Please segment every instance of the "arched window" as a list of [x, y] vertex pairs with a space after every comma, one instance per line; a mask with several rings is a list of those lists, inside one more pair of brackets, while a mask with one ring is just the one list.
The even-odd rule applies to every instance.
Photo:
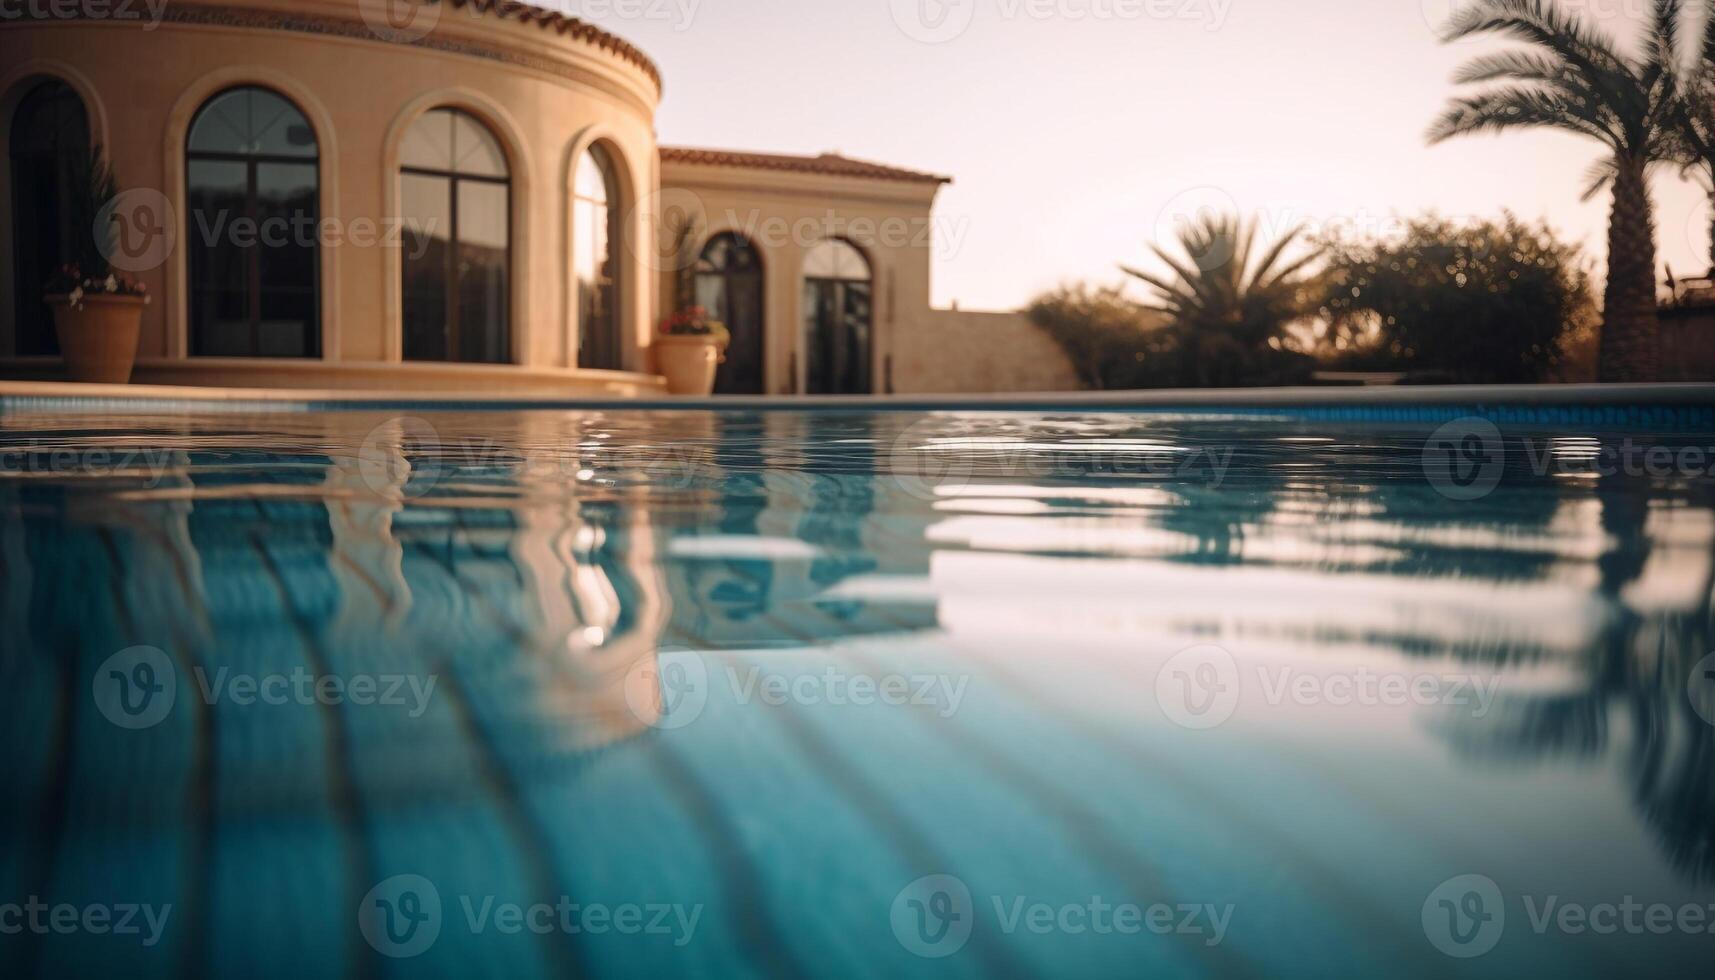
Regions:
[[186, 151], [189, 212], [186, 219], [190, 277], [190, 353], [199, 356], [303, 358], [320, 356], [319, 151], [315, 132], [301, 111], [278, 93], [248, 85], [228, 90], [206, 102], [192, 122]]
[[804, 265], [804, 304], [806, 351], [806, 394], [871, 394], [872, 290], [870, 265], [861, 252], [847, 242], [827, 239], [810, 249]]
[[731, 335], [731, 342], [717, 376], [716, 394], [764, 394], [764, 282], [761, 256], [748, 237], [735, 233], [724, 233], [711, 239], [704, 247], [696, 267], [695, 302], [727, 327]]
[[401, 212], [407, 229], [402, 288], [403, 355], [406, 360], [506, 364], [510, 359], [509, 298], [511, 237], [510, 226], [511, 190], [509, 165], [500, 144], [488, 128], [471, 115], [456, 109], [436, 109], [423, 114], [406, 133], [401, 153]]
[[574, 271], [578, 289], [580, 338], [577, 365], [582, 368], [617, 370], [623, 368], [623, 349], [618, 308], [618, 272], [612, 246], [618, 239], [618, 189], [611, 157], [600, 145], [591, 147], [581, 156], [574, 181], [573, 246]]
[[43, 287], [52, 273], [61, 266], [77, 261], [78, 215], [71, 178], [86, 166], [91, 149], [87, 110], [78, 95], [64, 82], [43, 79], [25, 93], [14, 115], [9, 136], [13, 246], [15, 352], [21, 356], [58, 354], [58, 344], [51, 312], [43, 301]]

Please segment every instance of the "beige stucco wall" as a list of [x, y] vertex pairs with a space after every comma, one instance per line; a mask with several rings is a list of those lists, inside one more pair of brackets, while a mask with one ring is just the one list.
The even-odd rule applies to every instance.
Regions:
[[900, 334], [895, 363], [896, 391], [902, 394], [940, 394], [1077, 391], [1082, 387], [1067, 357], [1048, 335], [1021, 313], [929, 310]]
[[[398, 210], [398, 147], [404, 131], [420, 113], [443, 105], [465, 109], [489, 124], [510, 156], [513, 189], [512, 360], [536, 368], [569, 368], [578, 348], [569, 187], [573, 164], [592, 141], [602, 140], [618, 163], [629, 247], [615, 248], [621, 271], [621, 315], [626, 328], [625, 367], [642, 371], [654, 316], [653, 228], [635, 204], [657, 186], [653, 115], [661, 92], [655, 78], [635, 61], [587, 39], [445, 4], [423, 43], [394, 43], [375, 34], [362, 18], [358, 0], [226, 0], [217, 6], [174, 0], [159, 26], [89, 21], [10, 21], [0, 26], [0, 134], [25, 86], [38, 76], [58, 76], [80, 91], [90, 111], [94, 138], [107, 146], [124, 188], [157, 188], [171, 204], [181, 243], [185, 237], [183, 147], [191, 117], [209, 97], [230, 86], [258, 83], [293, 99], [314, 124], [320, 149], [322, 218], [347, 234], [360, 234], [365, 222], [381, 230]], [[400, 248], [381, 243], [322, 245], [323, 359], [344, 362], [397, 362], [401, 355], [399, 315]], [[161, 266], [138, 275], [152, 293], [139, 352], [142, 358], [183, 358], [187, 352], [186, 249], [178, 247]], [[11, 353], [11, 303], [0, 304], [0, 357]], [[0, 254], [10, 255], [10, 215], [0, 214]], [[9, 258], [0, 274], [0, 295], [15, 289]], [[0, 170], [0, 202], [10, 197]]]

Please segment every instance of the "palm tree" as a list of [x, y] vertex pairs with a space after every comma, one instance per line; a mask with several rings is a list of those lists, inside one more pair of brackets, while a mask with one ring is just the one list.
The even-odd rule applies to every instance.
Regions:
[[1613, 186], [1613, 206], [1609, 229], [1609, 264], [1598, 372], [1602, 381], [1650, 381], [1659, 377], [1655, 226], [1647, 180], [1650, 167], [1673, 156], [1677, 38], [1684, 0], [1655, 0], [1645, 53], [1634, 57], [1620, 52], [1615, 41], [1551, 0], [1478, 0], [1447, 28], [1448, 41], [1497, 34], [1526, 42], [1528, 47], [1477, 57], [1455, 76], [1459, 84], [1489, 86], [1473, 94], [1456, 98], [1430, 130], [1431, 144], [1469, 134], [1538, 126], [1573, 132], [1602, 142], [1611, 157], [1606, 162]]
[[1206, 387], [1264, 383], [1285, 380], [1278, 376], [1289, 358], [1284, 345], [1288, 326], [1307, 315], [1312, 305], [1307, 283], [1299, 274], [1318, 257], [1315, 251], [1287, 263], [1284, 255], [1300, 234], [1291, 230], [1253, 262], [1257, 225], [1234, 216], [1205, 215], [1180, 231], [1178, 239], [1188, 259], [1177, 258], [1157, 244], [1151, 249], [1176, 274], [1174, 280], [1122, 265], [1123, 271], [1154, 288], [1154, 311], [1163, 314], [1183, 363], [1184, 382]]
[[[1705, 30], [1694, 65], [1685, 73], [1678, 103], [1680, 114], [1678, 132], [1682, 142], [1678, 159], [1688, 172], [1698, 172], [1715, 211], [1715, 0], [1705, 0]], [[1711, 276], [1715, 278], [1715, 228], [1711, 229]]]

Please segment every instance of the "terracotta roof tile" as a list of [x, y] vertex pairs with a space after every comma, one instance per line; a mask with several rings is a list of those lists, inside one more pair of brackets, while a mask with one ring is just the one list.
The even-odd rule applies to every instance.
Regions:
[[951, 183], [951, 178], [898, 168], [828, 153], [815, 157], [695, 148], [662, 146], [660, 150], [662, 162], [669, 163], [747, 168], [885, 180], [942, 184]]
[[[638, 66], [660, 87], [662, 80], [658, 67], [641, 50], [621, 38], [580, 19], [537, 5], [516, 0], [444, 0], [456, 9], [468, 8], [528, 24], [536, 24], [544, 29], [594, 45]], [[417, 3], [437, 3], [443, 0], [412, 0]]]

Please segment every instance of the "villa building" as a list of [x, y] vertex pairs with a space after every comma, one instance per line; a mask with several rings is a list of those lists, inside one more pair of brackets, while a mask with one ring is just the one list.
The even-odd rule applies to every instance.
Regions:
[[1020, 315], [933, 310], [929, 299], [935, 201], [945, 178], [831, 155], [810, 157], [659, 147], [654, 126], [663, 83], [655, 64], [627, 42], [575, 19], [521, 3], [492, 0], [175, 0], [170, 4], [26, 5], [0, 26], [0, 237], [0, 378], [55, 378], [59, 370], [54, 329], [37, 284], [69, 257], [77, 219], [70, 179], [93, 144], [106, 148], [123, 190], [100, 218], [113, 227], [112, 262], [149, 288], [136, 382], [311, 389], [492, 390], [544, 395], [659, 394], [650, 347], [658, 321], [686, 303], [707, 306], [734, 334], [717, 390], [735, 394], [860, 394], [1053, 390], [1077, 386], [1064, 355]]

